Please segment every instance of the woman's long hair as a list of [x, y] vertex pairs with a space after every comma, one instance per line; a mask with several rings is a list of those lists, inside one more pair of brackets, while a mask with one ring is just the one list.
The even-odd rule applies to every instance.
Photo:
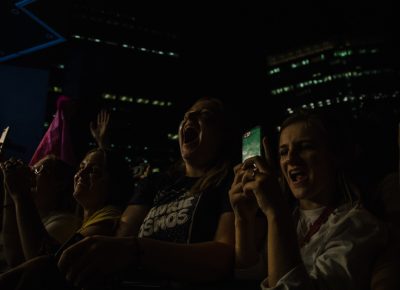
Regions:
[[49, 173], [59, 186], [57, 188], [59, 192], [53, 192], [58, 198], [57, 204], [55, 210], [64, 210], [68, 211], [73, 212], [76, 206], [76, 202], [73, 198], [73, 184], [74, 168], [56, 156], [52, 154], [50, 154], [41, 159], [48, 163], [49, 169]]
[[116, 151], [109, 149], [98, 148], [94, 148], [87, 153], [86, 156], [91, 153], [95, 152], [99, 152], [103, 155], [104, 161], [105, 170], [109, 176], [108, 191], [108, 198], [106, 201], [106, 205], [112, 205], [118, 207], [122, 209], [126, 207], [127, 203], [133, 192], [133, 181], [129, 167], [129, 166], [124, 159], [123, 156]]

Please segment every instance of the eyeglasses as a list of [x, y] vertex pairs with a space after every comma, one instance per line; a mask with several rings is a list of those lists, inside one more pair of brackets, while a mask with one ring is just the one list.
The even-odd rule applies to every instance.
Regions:
[[35, 175], [39, 175], [43, 170], [44, 166], [45, 165], [41, 164], [38, 166], [32, 167], [33, 171], [33, 172]]

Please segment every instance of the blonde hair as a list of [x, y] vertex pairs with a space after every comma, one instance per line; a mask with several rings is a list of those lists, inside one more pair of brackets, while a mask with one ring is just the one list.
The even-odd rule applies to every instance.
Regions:
[[49, 169], [49, 173], [54, 181], [55, 181], [59, 184], [58, 191], [53, 193], [58, 197], [57, 210], [64, 210], [73, 211], [76, 206], [76, 203], [72, 196], [73, 190], [74, 168], [58, 157], [53, 154], [49, 154], [44, 157], [36, 162], [35, 165], [41, 162], [42, 164], [46, 162]]
[[133, 191], [132, 179], [129, 167], [122, 155], [118, 152], [114, 150], [97, 147], [87, 152], [84, 158], [93, 153], [101, 153], [104, 161], [104, 169], [107, 173], [109, 177], [108, 186], [108, 197], [106, 201], [107, 205], [111, 205], [122, 208], [125, 208], [130, 197]]
[[[360, 195], [354, 184], [349, 179], [347, 175], [348, 168], [345, 161], [351, 153], [350, 137], [343, 126], [338, 125], [340, 120], [329, 115], [328, 115], [302, 109], [295, 112], [282, 122], [280, 133], [287, 127], [295, 123], [301, 122], [305, 122], [306, 124], [315, 128], [322, 134], [322, 137], [330, 151], [335, 157], [339, 161], [336, 172], [336, 183], [338, 190], [343, 194], [337, 197], [337, 203], [347, 203], [351, 205], [354, 205], [360, 201]], [[282, 188], [287, 195], [289, 191], [288, 186], [281, 172], [281, 182]]]

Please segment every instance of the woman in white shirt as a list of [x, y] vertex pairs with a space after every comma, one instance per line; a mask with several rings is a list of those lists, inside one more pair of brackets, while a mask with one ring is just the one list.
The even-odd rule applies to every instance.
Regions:
[[[264, 280], [261, 284], [261, 289], [364, 289], [368, 287], [371, 267], [377, 252], [384, 241], [378, 221], [359, 205], [344, 176], [346, 156], [346, 141], [334, 123], [315, 114], [302, 111], [290, 117], [282, 124], [279, 143], [281, 178], [278, 178], [270, 164], [260, 157], [254, 157], [235, 167], [235, 179], [229, 192], [231, 203], [235, 213], [236, 243], [236, 278], [251, 279], [262, 273]], [[285, 184], [298, 204], [293, 214], [284, 195], [280, 180]], [[262, 212], [267, 225], [265, 246], [259, 247], [260, 233], [266, 230], [257, 220], [258, 210]], [[264, 148], [267, 149], [267, 141], [263, 138]]]

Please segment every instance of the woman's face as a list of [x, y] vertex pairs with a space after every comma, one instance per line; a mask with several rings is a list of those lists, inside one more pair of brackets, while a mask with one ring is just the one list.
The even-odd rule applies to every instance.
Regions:
[[220, 104], [211, 100], [203, 100], [195, 103], [185, 114], [179, 129], [179, 140], [181, 155], [184, 161], [191, 164], [193, 166], [200, 166], [200, 167], [209, 165], [217, 156], [219, 154], [222, 141], [222, 124], [223, 120], [221, 114]]
[[86, 208], [96, 208], [100, 206], [103, 206], [107, 199], [109, 176], [105, 169], [105, 165], [104, 154], [100, 151], [94, 151], [87, 155], [80, 164], [79, 170], [77, 172], [74, 177], [74, 197], [80, 205]]
[[334, 158], [326, 143], [321, 133], [314, 126], [303, 121], [294, 123], [283, 129], [280, 136], [279, 148], [280, 158], [280, 166], [284, 176], [294, 197], [300, 201], [300, 206], [305, 209], [316, 208], [331, 202], [333, 198], [336, 177], [335, 172]]

